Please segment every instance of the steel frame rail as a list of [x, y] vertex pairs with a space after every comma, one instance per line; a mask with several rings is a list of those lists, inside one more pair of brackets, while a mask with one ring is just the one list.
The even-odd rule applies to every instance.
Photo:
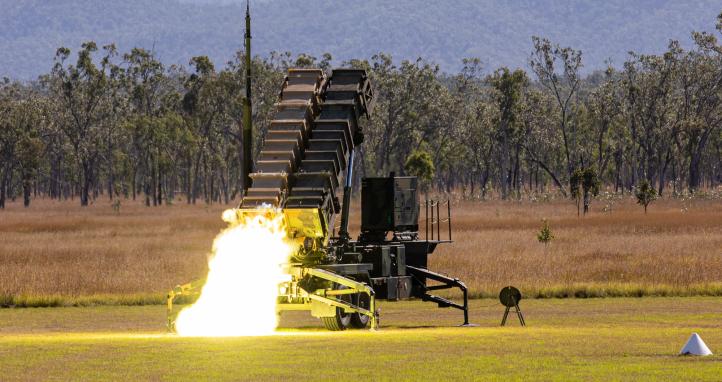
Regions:
[[[424, 301], [431, 301], [437, 303], [439, 307], [452, 307], [463, 311], [464, 315], [464, 322], [461, 326], [474, 326], [469, 323], [468, 310], [468, 290], [465, 284], [459, 278], [453, 278], [422, 268], [415, 267], [407, 265], [406, 268], [412, 276], [420, 276], [442, 283], [442, 285], [426, 286], [421, 283], [425, 293], [419, 297]], [[427, 293], [426, 292], [435, 290], [450, 289], [455, 287], [458, 288], [463, 292], [463, 306], [445, 298]]]

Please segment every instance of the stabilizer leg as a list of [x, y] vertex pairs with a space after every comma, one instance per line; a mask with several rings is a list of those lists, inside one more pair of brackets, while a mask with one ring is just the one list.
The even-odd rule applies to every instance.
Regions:
[[[416, 280], [425, 292], [419, 296], [423, 301], [429, 301], [436, 302], [440, 308], [452, 307], [463, 311], [464, 317], [464, 323], [459, 326], [469, 327], [478, 326], [469, 322], [468, 290], [466, 286], [461, 280], [430, 271], [427, 269], [406, 265], [407, 271], [413, 276], [429, 279], [442, 283], [442, 285], [428, 286]], [[429, 291], [445, 289], [451, 288], [459, 288], [463, 294], [463, 305], [456, 303], [444, 298], [427, 293]]]

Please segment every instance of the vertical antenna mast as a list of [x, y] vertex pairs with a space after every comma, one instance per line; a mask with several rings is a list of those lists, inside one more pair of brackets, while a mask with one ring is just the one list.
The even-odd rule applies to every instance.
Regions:
[[251, 184], [250, 174], [252, 170], [252, 119], [251, 88], [251, 24], [249, 0], [247, 0], [247, 4], [245, 22], [245, 71], [246, 93], [243, 102], [243, 130], [242, 134], [243, 144], [243, 161], [242, 166], [243, 186], [244, 188], [241, 196], [244, 197]]

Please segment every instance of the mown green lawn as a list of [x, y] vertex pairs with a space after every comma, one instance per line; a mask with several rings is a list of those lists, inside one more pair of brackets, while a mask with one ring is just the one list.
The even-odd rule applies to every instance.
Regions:
[[376, 332], [362, 331], [331, 333], [323, 331], [317, 322], [299, 313], [283, 317], [281, 335], [250, 338], [180, 338], [163, 332], [164, 310], [161, 306], [126, 307], [0, 309], [0, 380], [294, 380], [673, 380], [722, 381], [722, 356], [682, 357], [675, 355], [692, 332], [698, 332], [713, 351], [722, 351], [722, 298], [620, 298], [608, 299], [529, 300], [522, 303], [528, 327], [497, 327], [503, 310], [493, 299], [473, 301], [472, 321], [481, 325], [475, 328], [452, 327], [460, 321], [459, 312], [435, 309], [434, 305], [412, 302], [382, 304], [382, 329]]

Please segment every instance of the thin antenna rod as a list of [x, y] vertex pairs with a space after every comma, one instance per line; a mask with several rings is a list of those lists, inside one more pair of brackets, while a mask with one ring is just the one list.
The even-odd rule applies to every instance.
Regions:
[[252, 113], [251, 90], [251, 81], [252, 77], [251, 70], [251, 24], [249, 0], [247, 0], [245, 23], [245, 70], [246, 93], [243, 102], [243, 130], [242, 134], [243, 144], [243, 185], [244, 189], [242, 195], [243, 198], [251, 184], [250, 174], [252, 171], [252, 141], [253, 137], [252, 130]]

